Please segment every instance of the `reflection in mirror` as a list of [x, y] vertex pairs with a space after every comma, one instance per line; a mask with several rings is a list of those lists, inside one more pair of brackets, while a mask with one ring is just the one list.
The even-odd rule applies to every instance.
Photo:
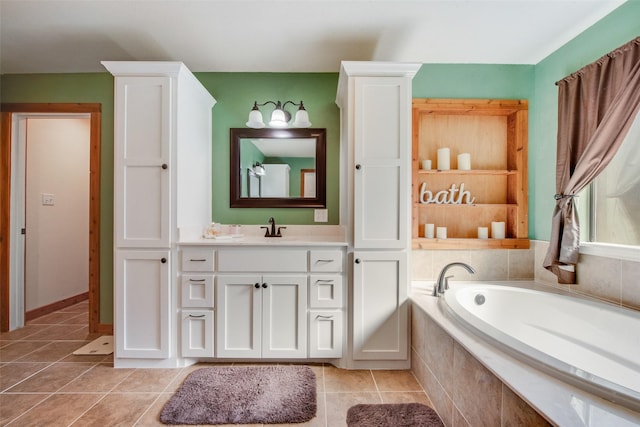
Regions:
[[256, 129], [234, 128], [231, 132], [231, 168], [230, 207], [326, 207], [326, 175], [325, 171], [326, 153], [326, 129]]

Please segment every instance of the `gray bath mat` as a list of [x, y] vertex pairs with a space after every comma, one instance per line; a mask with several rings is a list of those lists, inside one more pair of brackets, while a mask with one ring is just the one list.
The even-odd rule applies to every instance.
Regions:
[[311, 368], [304, 366], [245, 366], [241, 367], [220, 367], [202, 368], [190, 374], [162, 410], [160, 420], [166, 424], [262, 424], [299, 423], [312, 419], [316, 414], [317, 407], [316, 394], [316, 378]]
[[402, 404], [358, 404], [348, 409], [347, 416], [347, 427], [444, 427], [443, 423], [435, 411], [429, 407], [418, 403], [404, 403]]

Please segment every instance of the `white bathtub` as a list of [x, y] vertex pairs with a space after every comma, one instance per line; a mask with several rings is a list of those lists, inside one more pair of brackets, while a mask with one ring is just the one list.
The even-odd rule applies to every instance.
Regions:
[[636, 411], [640, 411], [640, 313], [604, 303], [552, 293], [508, 286], [487, 284], [454, 285], [440, 298], [446, 311], [475, 331], [492, 340], [509, 353], [588, 391]]

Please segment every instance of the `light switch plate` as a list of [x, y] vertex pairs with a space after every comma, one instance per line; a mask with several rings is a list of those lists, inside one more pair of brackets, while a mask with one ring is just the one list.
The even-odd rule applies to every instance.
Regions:
[[42, 205], [45, 206], [53, 206], [55, 201], [55, 198], [54, 194], [43, 193], [41, 194], [42, 200]]
[[314, 221], [317, 222], [328, 222], [328, 209], [315, 209], [314, 212]]

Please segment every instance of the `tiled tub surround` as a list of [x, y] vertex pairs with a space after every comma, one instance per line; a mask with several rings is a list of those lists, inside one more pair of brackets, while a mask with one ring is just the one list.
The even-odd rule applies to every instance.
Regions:
[[[550, 425], [569, 426], [640, 426], [640, 414], [614, 404], [561, 381], [506, 354], [445, 315], [438, 303], [438, 298], [431, 296], [429, 289], [414, 287], [411, 297], [412, 303], [412, 370], [431, 399], [435, 408], [447, 426], [500, 426], [515, 425], [538, 426]], [[536, 287], [535, 282], [528, 282], [530, 286]]]
[[[448, 263], [458, 261], [466, 262], [476, 269], [474, 276], [461, 269], [450, 269], [454, 281], [490, 281], [521, 280], [551, 291], [559, 290], [593, 297], [640, 311], [640, 263], [590, 255], [581, 255], [579, 262], [578, 285], [558, 285], [554, 276], [541, 266], [549, 243], [542, 241], [531, 241], [531, 248], [527, 250], [413, 250], [412, 255], [412, 279], [415, 285], [412, 297], [412, 370], [432, 399], [434, 406], [448, 426], [485, 425], [546, 425], [548, 421], [531, 409], [530, 404], [556, 425], [598, 426], [605, 425], [640, 426], [640, 415], [570, 386], [507, 355], [443, 316], [436, 303], [437, 299], [430, 296], [431, 287], [440, 270]], [[464, 382], [472, 374], [475, 386]], [[531, 416], [534, 421], [523, 421], [521, 416]], [[473, 374], [464, 373], [460, 371], [470, 367]]]

